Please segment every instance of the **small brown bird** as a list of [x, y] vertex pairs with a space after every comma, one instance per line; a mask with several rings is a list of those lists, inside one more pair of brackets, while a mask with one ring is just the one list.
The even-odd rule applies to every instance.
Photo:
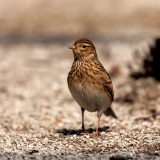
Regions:
[[86, 110], [90, 112], [94, 112], [98, 111], [97, 118], [98, 116], [98, 123], [96, 129], [95, 136], [99, 135], [98, 134], [98, 130], [100, 121], [100, 119], [103, 112], [106, 116], [111, 116], [115, 118], [117, 118], [116, 114], [114, 112], [111, 107], [111, 104], [114, 98], [114, 94], [112, 82], [110, 77], [100, 62], [97, 56], [96, 50], [94, 45], [89, 39], [85, 38], [81, 38], [77, 40], [76, 40], [73, 45], [68, 48], [73, 50], [74, 57], [74, 61], [73, 63], [67, 79], [68, 81], [68, 86], [71, 93], [73, 97], [77, 102], [80, 105], [82, 113], [82, 131], [85, 132], [84, 121], [84, 111]]

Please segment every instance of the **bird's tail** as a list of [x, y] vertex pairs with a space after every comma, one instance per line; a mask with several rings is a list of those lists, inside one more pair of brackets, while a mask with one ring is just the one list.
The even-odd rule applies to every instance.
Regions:
[[111, 107], [110, 107], [103, 113], [107, 116], [112, 116], [114, 118], [118, 119], [117, 115], [116, 115]]

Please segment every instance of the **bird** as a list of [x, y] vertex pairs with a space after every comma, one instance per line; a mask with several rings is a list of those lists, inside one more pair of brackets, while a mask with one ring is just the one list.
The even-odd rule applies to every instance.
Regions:
[[98, 136], [99, 134], [98, 130], [100, 123], [100, 119], [103, 113], [107, 116], [112, 116], [113, 118], [117, 118], [117, 116], [113, 110], [111, 106], [111, 104], [113, 101], [114, 97], [114, 93], [112, 81], [109, 75], [99, 60], [96, 51], [96, 49], [92, 41], [86, 38], [79, 38], [68, 48], [72, 50], [74, 56], [74, 60], [70, 71], [69, 71], [67, 79], [68, 85], [69, 90], [73, 98], [74, 98], [81, 108], [82, 116], [82, 132], [86, 132], [84, 122], [84, 114], [85, 110], [89, 111], [90, 112], [97, 112], [97, 116], [98, 120], [95, 133], [94, 136]]

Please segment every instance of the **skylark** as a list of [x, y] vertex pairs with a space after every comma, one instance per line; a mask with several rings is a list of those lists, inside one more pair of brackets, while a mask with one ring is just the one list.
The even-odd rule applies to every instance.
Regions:
[[77, 102], [80, 105], [82, 113], [82, 131], [85, 132], [84, 119], [84, 111], [86, 110], [90, 112], [96, 112], [97, 110], [98, 123], [96, 129], [95, 136], [99, 135], [98, 134], [98, 130], [100, 121], [100, 119], [103, 112], [106, 116], [111, 116], [115, 118], [117, 118], [116, 114], [114, 112], [111, 107], [111, 104], [114, 98], [114, 94], [113, 87], [111, 79], [109, 75], [98, 59], [95, 47], [93, 43], [89, 39], [85, 38], [81, 38], [77, 40], [76, 40], [73, 45], [68, 48], [73, 50], [74, 57], [74, 61], [73, 63], [67, 79], [68, 81], [68, 86], [71, 93], [73, 97]]

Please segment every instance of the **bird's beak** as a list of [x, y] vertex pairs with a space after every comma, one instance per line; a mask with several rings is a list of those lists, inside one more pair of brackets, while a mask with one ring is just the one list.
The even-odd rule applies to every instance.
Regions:
[[71, 46], [67, 47], [70, 49], [75, 49], [75, 45], [73, 45]]

